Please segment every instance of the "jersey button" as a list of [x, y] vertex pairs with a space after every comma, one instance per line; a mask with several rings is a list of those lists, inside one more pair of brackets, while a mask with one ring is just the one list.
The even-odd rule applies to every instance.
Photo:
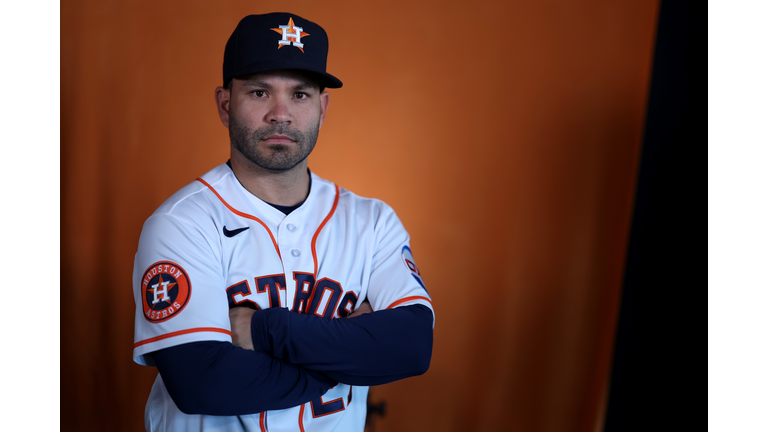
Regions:
[[294, 224], [290, 224], [290, 222], [287, 226], [287, 229], [292, 232], [296, 230], [296, 226]]
[[299, 257], [300, 255], [300, 251], [297, 249], [292, 249], [291, 251], [291, 255], [294, 257]]

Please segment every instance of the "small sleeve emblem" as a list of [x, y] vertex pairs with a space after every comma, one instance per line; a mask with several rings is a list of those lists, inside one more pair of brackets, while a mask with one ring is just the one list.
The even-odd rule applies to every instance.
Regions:
[[144, 315], [149, 322], [158, 323], [166, 320], [176, 315], [185, 307], [189, 300], [191, 292], [191, 284], [188, 276], [181, 266], [169, 261], [162, 261], [154, 264], [147, 269], [143, 276], [141, 281]]
[[412, 252], [406, 244], [402, 249], [402, 254], [403, 262], [419, 285], [426, 290], [424, 283], [419, 270], [415, 263]]

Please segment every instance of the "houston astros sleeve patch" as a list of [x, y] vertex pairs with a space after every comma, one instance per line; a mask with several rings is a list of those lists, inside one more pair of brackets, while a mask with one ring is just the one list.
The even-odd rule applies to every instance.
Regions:
[[188, 303], [191, 293], [191, 284], [188, 276], [182, 267], [175, 263], [168, 261], [161, 261], [151, 265], [145, 272], [141, 281], [144, 316], [150, 323], [158, 323], [166, 320], [178, 314]]

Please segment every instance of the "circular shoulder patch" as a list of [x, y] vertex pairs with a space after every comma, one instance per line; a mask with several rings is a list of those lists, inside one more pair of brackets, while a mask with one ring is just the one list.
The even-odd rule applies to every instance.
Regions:
[[403, 261], [406, 266], [411, 273], [414, 278], [419, 284], [422, 288], [426, 289], [419, 270], [416, 265], [411, 251], [409, 247], [406, 244], [402, 249], [402, 255]]
[[187, 273], [177, 264], [167, 261], [162, 261], [154, 264], [147, 269], [142, 278], [142, 292], [144, 316], [149, 322], [158, 323], [167, 320], [180, 312], [188, 303], [191, 293], [191, 284]]

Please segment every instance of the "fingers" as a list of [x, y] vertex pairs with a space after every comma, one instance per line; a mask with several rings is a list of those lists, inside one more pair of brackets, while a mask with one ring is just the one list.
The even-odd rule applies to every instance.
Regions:
[[373, 312], [373, 310], [370, 304], [366, 299], [360, 306], [349, 315], [345, 318], [350, 318], [361, 315], [367, 313]]
[[251, 334], [251, 320], [255, 310], [245, 307], [235, 307], [230, 309], [229, 314], [232, 336], [232, 341], [233, 345], [249, 350], [254, 350]]

